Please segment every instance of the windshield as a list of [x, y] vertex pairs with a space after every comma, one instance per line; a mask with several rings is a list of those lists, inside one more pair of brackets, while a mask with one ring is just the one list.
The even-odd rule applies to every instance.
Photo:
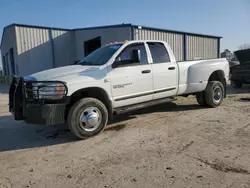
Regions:
[[110, 45], [99, 48], [91, 53], [83, 59], [78, 62], [77, 64], [88, 65], [102, 65], [106, 63], [112, 56], [123, 44], [112, 44], [114, 45]]

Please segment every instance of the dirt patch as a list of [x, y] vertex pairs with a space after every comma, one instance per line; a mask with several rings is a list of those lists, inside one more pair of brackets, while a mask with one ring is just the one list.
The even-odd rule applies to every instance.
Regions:
[[198, 105], [194, 96], [180, 97], [174, 102], [140, 110], [117, 117], [100, 135], [84, 140], [77, 140], [69, 131], [66, 125], [47, 126], [35, 125], [28, 125], [21, 121], [14, 121], [8, 110], [8, 94], [0, 91], [0, 187], [13, 187], [17, 188], [30, 187], [40, 187], [71, 188], [92, 187], [96, 188], [111, 187], [125, 188], [130, 187], [156, 188], [169, 187], [179, 188], [186, 187], [200, 187], [207, 188], [228, 187], [232, 188], [249, 187], [250, 167], [250, 128], [249, 103], [239, 100], [243, 98], [250, 98], [249, 90], [228, 88], [229, 94], [219, 108], [203, 108]]
[[180, 153], [184, 151], [192, 145], [194, 144], [194, 141], [190, 141], [190, 142], [183, 146], [184, 147], [180, 149], [177, 153]]
[[219, 171], [228, 173], [229, 172], [236, 173], [245, 174], [249, 175], [250, 173], [249, 171], [244, 169], [240, 167], [233, 167], [223, 163], [215, 162], [209, 162], [208, 160], [204, 160], [200, 158], [194, 158], [197, 160], [201, 162], [206, 165], [210, 166], [212, 169], [217, 170]]
[[13, 187], [10, 179], [8, 178], [0, 178], [0, 187], [3, 188], [12, 188]]
[[126, 126], [126, 124], [120, 124], [116, 125], [109, 126], [104, 130], [107, 131], [118, 131], [124, 129]]

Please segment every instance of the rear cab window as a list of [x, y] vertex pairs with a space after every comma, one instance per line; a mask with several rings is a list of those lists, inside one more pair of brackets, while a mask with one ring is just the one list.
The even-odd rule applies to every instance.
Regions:
[[149, 48], [151, 54], [152, 60], [154, 64], [160, 63], [164, 63], [171, 62], [170, 59], [169, 53], [168, 52], [164, 44], [159, 42], [147, 42], [147, 44]]

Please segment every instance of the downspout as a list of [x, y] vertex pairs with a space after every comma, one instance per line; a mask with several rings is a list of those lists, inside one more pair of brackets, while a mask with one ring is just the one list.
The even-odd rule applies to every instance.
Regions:
[[220, 58], [220, 38], [218, 38], [217, 45], [217, 58]]
[[184, 34], [183, 37], [183, 51], [184, 49], [183, 54], [183, 60], [186, 61], [187, 59], [187, 34]]
[[135, 40], [135, 37], [134, 26], [131, 26], [131, 40]]
[[55, 58], [54, 41], [53, 35], [52, 30], [53, 29], [50, 29], [49, 33], [49, 37], [51, 42], [52, 54], [52, 58], [53, 68], [55, 68], [56, 67]]

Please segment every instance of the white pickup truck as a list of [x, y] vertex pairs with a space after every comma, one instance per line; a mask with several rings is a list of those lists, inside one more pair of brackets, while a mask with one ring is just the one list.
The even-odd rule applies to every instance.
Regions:
[[80, 61], [76, 65], [72, 65], [43, 71], [26, 77], [14, 77], [9, 92], [9, 110], [14, 116], [16, 120], [23, 120], [28, 123], [35, 124], [57, 124], [67, 122], [70, 130], [74, 135], [80, 139], [96, 135], [102, 131], [107, 124], [108, 120], [112, 119], [113, 115], [166, 102], [170, 102], [176, 96], [181, 96], [196, 95], [197, 100], [200, 105], [210, 107], [218, 107], [226, 96], [226, 84], [229, 74], [229, 64], [226, 59], [217, 59], [176, 62], [173, 52], [168, 44], [164, 41], [140, 40], [115, 43], [104, 46], [96, 50]]

